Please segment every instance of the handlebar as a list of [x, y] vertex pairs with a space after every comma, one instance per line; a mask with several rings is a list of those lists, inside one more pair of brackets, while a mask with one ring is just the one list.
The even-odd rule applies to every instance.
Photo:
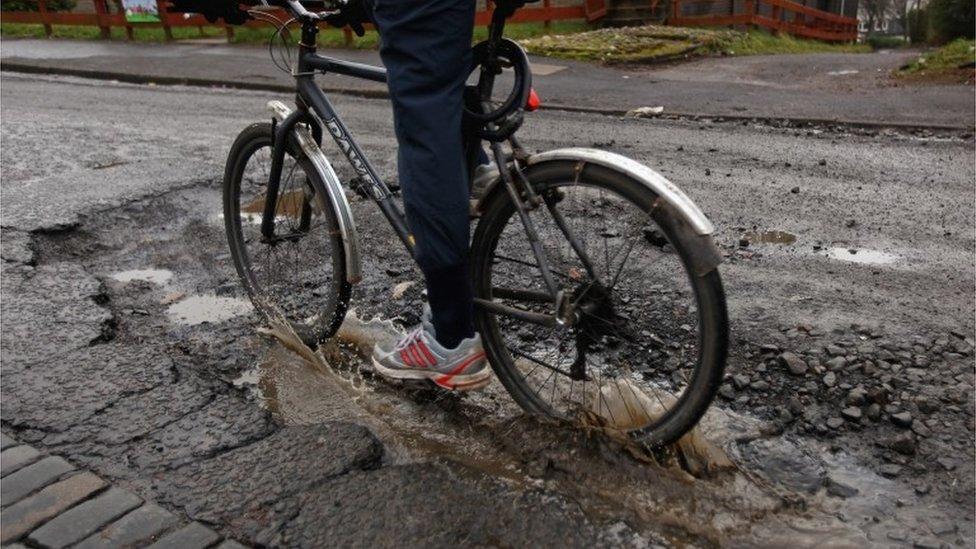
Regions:
[[[275, 5], [282, 7], [289, 11], [296, 19], [302, 20], [323, 21], [331, 13], [327, 11], [323, 12], [316, 12], [308, 10], [299, 0], [273, 0], [270, 2], [264, 1], [265, 4]], [[330, 8], [334, 10], [339, 9], [346, 5], [348, 0], [322, 0], [323, 7]]]

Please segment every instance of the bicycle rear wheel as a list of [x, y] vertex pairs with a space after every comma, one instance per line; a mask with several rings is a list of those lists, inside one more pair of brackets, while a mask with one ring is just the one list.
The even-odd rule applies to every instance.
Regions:
[[[525, 171], [536, 192], [548, 202], [531, 213], [556, 281], [570, 296], [574, 320], [562, 325], [549, 321], [555, 312], [514, 205], [507, 192], [500, 190], [487, 197], [472, 245], [476, 297], [510, 308], [507, 312], [479, 303], [475, 318], [492, 365], [507, 390], [527, 412], [572, 421], [583, 420], [625, 431], [650, 447], [673, 443], [696, 424], [714, 397], [723, 375], [727, 343], [727, 317], [724, 295], [718, 269], [695, 273], [695, 256], [711, 251], [695, 247], [712, 245], [710, 238], [695, 235], [689, 225], [668, 212], [651, 190], [628, 175], [603, 166], [566, 161], [540, 164]], [[567, 238], [567, 231], [576, 238], [577, 247]], [[513, 314], [511, 309], [538, 315]]]
[[272, 125], [265, 123], [249, 126], [239, 135], [232, 148], [227, 163], [224, 182], [224, 213], [225, 227], [235, 267], [254, 306], [266, 316], [273, 318], [284, 316], [305, 343], [313, 346], [334, 334], [343, 320], [352, 287], [346, 280], [346, 269], [341, 236], [336, 219], [328, 203], [325, 187], [313, 165], [293, 142], [287, 147], [276, 209], [274, 238], [268, 240], [260, 233], [271, 163]]

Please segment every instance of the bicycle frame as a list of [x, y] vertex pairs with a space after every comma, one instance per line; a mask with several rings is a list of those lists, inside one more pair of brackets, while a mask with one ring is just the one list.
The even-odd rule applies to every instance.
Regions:
[[[326, 128], [359, 177], [361, 187], [379, 207], [408, 251], [412, 251], [414, 241], [407, 228], [405, 217], [394, 201], [392, 192], [379, 176], [347, 129], [323, 91], [315, 82], [315, 74], [337, 73], [378, 82], [386, 82], [386, 71], [382, 68], [317, 55], [315, 44], [318, 28], [316, 20], [304, 20], [296, 74], [296, 110], [287, 115], [283, 104], [278, 110], [274, 132], [271, 171], [261, 227], [263, 239], [274, 239], [274, 220], [286, 145], [290, 135], [296, 135], [309, 158], [326, 177], [331, 199], [344, 201], [341, 207], [335, 212], [343, 237], [347, 262], [347, 280], [353, 284], [361, 279], [361, 262], [358, 247], [358, 237], [341, 184], [331, 166], [319, 148], [322, 140], [322, 129]], [[297, 131], [303, 122], [311, 132], [315, 143], [302, 143], [304, 132]], [[303, 224], [307, 223], [307, 215], [303, 212]]]
[[[358, 235], [342, 185], [320, 147], [324, 131], [328, 132], [358, 175], [353, 188], [376, 203], [409, 253], [413, 258], [414, 240], [392, 191], [378, 175], [315, 80], [317, 74], [333, 73], [384, 83], [388, 73], [382, 68], [319, 55], [316, 51], [317, 18], [306, 17], [302, 19], [302, 33], [296, 70], [297, 110], [292, 112], [282, 103], [275, 101], [268, 104], [276, 114], [274, 130], [271, 171], [261, 226], [262, 238], [272, 241], [291, 237], [275, 237], [275, 215], [283, 163], [289, 136], [294, 136], [325, 181], [330, 203], [342, 234], [348, 283], [357, 283], [362, 279]], [[488, 192], [500, 187], [513, 202], [547, 291], [548, 300], [554, 305], [553, 314], [543, 314], [508, 306], [494, 300], [476, 297], [478, 307], [541, 325], [571, 324], [575, 318], [573, 296], [563, 290], [556, 281], [529, 213], [538, 208], [547, 209], [592, 278], [597, 278], [587, 253], [555, 208], [552, 196], [538, 196], [522, 170], [544, 161], [575, 162], [577, 174], [588, 164], [602, 165], [624, 172], [650, 189], [692, 225], [699, 235], [708, 236], [713, 230], [710, 222], [685, 194], [656, 172], [629, 159], [603, 151], [584, 149], [563, 149], [533, 156], [527, 154], [512, 134], [522, 122], [502, 127], [491, 121], [483, 123], [487, 134], [465, 135], [465, 147], [469, 168], [473, 170], [482, 139], [488, 140], [501, 175]], [[500, 71], [495, 49], [502, 40], [506, 12], [496, 9], [493, 13], [488, 39], [486, 61], [482, 64], [477, 89], [482, 112], [489, 112], [494, 78]], [[301, 230], [308, 230], [312, 206], [306, 201], [301, 214]], [[703, 273], [711, 269], [719, 260], [713, 254], [701, 259]], [[512, 158], [508, 159], [502, 147], [503, 140], [511, 144]]]
[[[384, 83], [388, 80], [385, 68], [318, 55], [315, 45], [318, 28], [316, 20], [304, 19], [302, 25], [302, 34], [295, 77], [297, 88], [297, 110], [287, 114], [286, 109], [278, 109], [274, 134], [271, 171], [261, 226], [262, 238], [274, 241], [274, 222], [281, 176], [288, 136], [295, 134], [303, 123], [311, 130], [316, 149], [321, 144], [323, 127], [327, 130], [356, 172], [359, 179], [358, 188], [377, 204], [398, 237], [412, 256], [414, 240], [408, 229], [405, 216], [393, 199], [394, 194], [380, 177], [350, 133], [324, 92], [315, 82], [315, 75], [333, 73]], [[543, 277], [554, 301], [558, 301], [559, 290], [550, 271], [537, 235], [527, 214], [529, 208], [523, 199], [523, 195], [536, 206], [542, 203], [522, 177], [524, 185], [519, 186], [506, 169], [500, 172], [515, 202]], [[355, 283], [361, 279], [360, 259], [355, 226], [346, 206], [335, 212], [342, 232], [347, 260], [353, 264], [348, 266], [348, 282]], [[345, 199], [341, 185], [324, 155], [311, 149], [311, 142], [302, 147], [327, 177], [329, 190]], [[483, 98], [490, 98], [495, 76], [490, 70], [482, 70], [478, 90]], [[492, 23], [490, 40], [494, 43], [501, 39], [505, 21], [503, 13], [496, 13]], [[498, 167], [507, 165], [500, 142], [490, 144]], [[466, 154], [471, 167], [481, 140], [468, 140]], [[306, 204], [302, 217], [303, 225], [309, 223], [310, 211]], [[513, 137], [507, 137], [514, 150], [521, 150]]]

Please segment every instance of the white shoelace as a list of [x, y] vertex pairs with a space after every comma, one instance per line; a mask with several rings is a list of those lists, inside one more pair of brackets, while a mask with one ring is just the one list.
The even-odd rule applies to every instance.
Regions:
[[423, 326], [419, 326], [410, 332], [396, 344], [395, 349], [397, 352], [405, 349], [416, 342], [422, 339]]

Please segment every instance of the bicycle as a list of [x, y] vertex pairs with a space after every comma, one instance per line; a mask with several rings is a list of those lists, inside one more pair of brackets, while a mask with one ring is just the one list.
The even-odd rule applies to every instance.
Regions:
[[[492, 369], [515, 401], [528, 413], [564, 420], [593, 415], [651, 447], [674, 442], [697, 423], [714, 397], [723, 377], [728, 335], [725, 299], [718, 267], [721, 257], [712, 239], [713, 225], [681, 190], [652, 169], [620, 155], [600, 150], [569, 147], [530, 155], [514, 135], [536, 103], [527, 56], [516, 43], [502, 36], [506, 20], [521, 4], [520, 0], [497, 0], [486, 40], [474, 46], [473, 78], [465, 94], [465, 148], [472, 167], [484, 140], [501, 170], [477, 202], [471, 252], [477, 323]], [[276, 36], [294, 22], [302, 26], [296, 65], [288, 67], [296, 80], [296, 109], [271, 101], [272, 122], [250, 125], [236, 138], [227, 162], [223, 189], [226, 230], [235, 266], [256, 309], [267, 315], [279, 310], [308, 344], [318, 344], [335, 334], [346, 314], [352, 287], [363, 277], [358, 231], [344, 188], [320, 146], [326, 132], [335, 142], [357, 174], [348, 187], [378, 206], [409, 254], [414, 244], [394, 192], [378, 175], [315, 80], [315, 75], [333, 73], [385, 83], [385, 69], [318, 55], [315, 45], [320, 22], [335, 11], [311, 12], [296, 0], [280, 2], [294, 19], [280, 24]], [[493, 96], [497, 76], [511, 68], [512, 90], [500, 100]], [[305, 318], [312, 303], [317, 314]]]

